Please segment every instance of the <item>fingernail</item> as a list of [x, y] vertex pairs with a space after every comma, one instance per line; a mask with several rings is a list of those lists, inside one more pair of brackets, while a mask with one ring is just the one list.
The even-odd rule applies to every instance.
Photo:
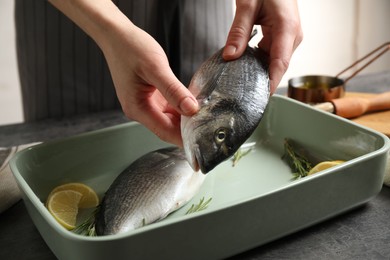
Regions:
[[197, 102], [190, 97], [185, 97], [181, 102], [179, 106], [181, 110], [184, 114], [189, 115], [193, 114], [198, 111], [198, 106]]
[[232, 45], [229, 45], [225, 47], [224, 51], [224, 55], [226, 56], [230, 56], [234, 55], [237, 49], [236, 47]]

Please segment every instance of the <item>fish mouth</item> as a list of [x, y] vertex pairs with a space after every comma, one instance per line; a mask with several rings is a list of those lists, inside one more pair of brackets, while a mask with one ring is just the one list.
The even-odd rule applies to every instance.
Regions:
[[198, 147], [194, 152], [195, 157], [194, 160], [194, 164], [198, 171], [200, 168], [200, 170], [203, 174], [207, 174], [213, 167], [211, 169], [209, 164], [205, 163], [205, 160], [200, 151]]
[[205, 170], [203, 166], [204, 165], [204, 161], [200, 151], [199, 147], [198, 147], [194, 149], [194, 153], [193, 164], [194, 169], [197, 171], [201, 170], [202, 172], [203, 174]]

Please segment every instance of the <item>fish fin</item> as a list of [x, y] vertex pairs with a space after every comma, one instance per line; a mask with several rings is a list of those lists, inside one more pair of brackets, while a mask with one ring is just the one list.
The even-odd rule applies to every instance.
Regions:
[[203, 87], [201, 91], [197, 97], [198, 100], [202, 100], [207, 98], [212, 94], [216, 87], [217, 87], [222, 75], [226, 69], [227, 66], [226, 62], [225, 62], [218, 66], [216, 73], [214, 73], [210, 79], [204, 85], [209, 87]]

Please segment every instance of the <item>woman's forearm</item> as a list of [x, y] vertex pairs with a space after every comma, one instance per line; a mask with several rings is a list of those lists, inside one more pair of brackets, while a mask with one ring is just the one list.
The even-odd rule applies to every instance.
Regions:
[[100, 47], [104, 48], [105, 43], [113, 34], [127, 32], [127, 33], [135, 27], [131, 21], [123, 14], [111, 0], [66, 0], [68, 1], [60, 0], [50, 0], [48, 1], [75, 23], [92, 38], [93, 38]]

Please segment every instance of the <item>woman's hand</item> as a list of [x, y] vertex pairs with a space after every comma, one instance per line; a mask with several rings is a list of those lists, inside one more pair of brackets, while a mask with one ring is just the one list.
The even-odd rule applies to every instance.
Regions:
[[123, 34], [116, 34], [110, 38], [108, 46], [103, 48], [105, 56], [109, 66], [119, 100], [126, 116], [141, 123], [151, 130], [159, 137], [163, 140], [177, 145], [182, 147], [182, 142], [180, 130], [180, 118], [181, 114], [189, 116], [197, 112], [198, 109], [196, 100], [188, 90], [175, 76], [170, 68], [168, 60], [163, 50], [160, 46], [152, 37], [142, 30], [133, 25], [132, 29], [124, 31]]
[[191, 116], [198, 111], [197, 101], [184, 85], [177, 79], [170, 68], [168, 60], [162, 48], [149, 34], [137, 27], [109, 0], [70, 0], [66, 1], [60, 0], [51, 0], [49, 1], [66, 15], [95, 40], [103, 52], [109, 67], [119, 101], [126, 116], [141, 123], [152, 131], [163, 140], [182, 147], [182, 142], [180, 130], [180, 115]]
[[269, 54], [270, 61], [269, 67], [271, 94], [275, 91], [289, 65], [292, 54], [300, 43], [303, 37], [298, 10], [297, 4], [296, 0], [236, 0], [236, 14], [228, 36], [225, 48], [223, 54], [224, 60], [231, 60], [240, 57], [244, 51], [248, 43], [254, 25], [261, 25], [263, 37], [257, 46]]

